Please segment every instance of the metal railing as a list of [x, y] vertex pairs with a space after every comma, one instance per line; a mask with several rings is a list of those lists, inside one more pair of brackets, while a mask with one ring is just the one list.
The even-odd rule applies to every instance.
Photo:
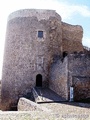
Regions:
[[32, 88], [32, 92], [35, 99], [35, 102], [38, 102], [39, 101], [40, 103], [41, 99], [41, 98], [36, 91], [35, 88]]

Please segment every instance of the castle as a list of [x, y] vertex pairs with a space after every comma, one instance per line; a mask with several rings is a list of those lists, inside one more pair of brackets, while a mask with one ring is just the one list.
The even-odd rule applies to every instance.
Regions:
[[61, 18], [62, 17], [53, 10], [48, 10], [30, 9], [26, 9], [24, 10], [19, 10], [11, 14], [10, 15], [8, 19], [7, 25], [6, 38], [5, 50], [2, 75], [2, 88], [1, 92], [3, 109], [5, 110], [9, 110], [12, 105], [12, 104], [16, 103], [17, 105], [18, 100], [20, 97], [25, 95], [29, 92], [31, 92], [32, 87], [36, 87], [49, 88], [67, 101], [71, 100], [70, 99], [70, 87], [73, 87], [74, 91], [74, 100], [77, 101], [81, 101], [79, 100], [90, 98], [90, 55], [86, 53], [82, 44], [83, 30], [81, 26], [77, 25], [72, 25], [62, 22]]

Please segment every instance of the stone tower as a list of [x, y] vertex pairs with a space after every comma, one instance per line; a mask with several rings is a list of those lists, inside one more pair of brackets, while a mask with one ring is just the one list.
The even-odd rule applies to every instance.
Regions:
[[[53, 10], [40, 10], [27, 9], [23, 10], [20, 10], [13, 13], [9, 16], [7, 24], [6, 39], [5, 50], [3, 67], [2, 84], [2, 102], [3, 108], [4, 110], [8, 110], [13, 104], [16, 104], [19, 98], [20, 97], [27, 94], [27, 93], [31, 91], [32, 88], [36, 86], [41, 87], [48, 87], [49, 73], [50, 66], [53, 60], [54, 56], [59, 56], [61, 55], [62, 47], [62, 34], [61, 21], [61, 17]], [[37, 80], [39, 79], [40, 81]]]

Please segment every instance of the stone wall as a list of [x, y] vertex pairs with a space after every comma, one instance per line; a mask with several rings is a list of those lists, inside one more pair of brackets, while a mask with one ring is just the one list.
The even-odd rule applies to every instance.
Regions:
[[68, 68], [69, 66], [68, 70], [69, 68], [69, 78], [68, 78], [70, 85], [69, 83], [69, 87], [72, 86], [74, 87], [74, 100], [76, 101], [80, 100], [87, 99], [89, 98], [90, 100], [90, 55], [80, 54], [73, 54], [69, 55], [69, 63]]
[[[5, 50], [2, 75], [2, 91], [1, 89], [2, 104], [4, 109], [10, 109], [11, 104], [17, 104], [18, 100], [21, 96], [25, 96], [28, 92], [30, 93], [32, 88], [36, 86], [36, 79], [38, 74], [41, 75], [42, 79], [42, 87], [49, 87], [67, 100], [68, 98], [68, 90], [67, 69], [68, 60], [65, 58], [62, 62], [61, 60], [61, 56], [63, 52], [64, 51], [68, 51], [66, 52], [71, 53], [77, 51], [83, 51], [82, 43], [82, 37], [83, 31], [81, 26], [75, 26], [71, 25], [61, 22], [61, 17], [53, 10], [49, 10], [28, 9], [24, 10], [20, 10], [13, 13], [9, 16], [7, 26], [6, 37]], [[43, 32], [43, 37], [39, 37], [38, 34], [39, 30]], [[58, 56], [60, 56], [58, 60], [57, 59]], [[56, 59], [55, 61], [53, 60]], [[49, 78], [50, 75], [50, 80]]]
[[83, 33], [83, 28], [81, 26], [77, 25], [72, 25], [62, 22], [62, 45], [63, 51], [67, 51], [68, 53], [72, 53], [76, 51], [78, 52], [83, 51], [82, 41]]
[[55, 92], [66, 100], [68, 100], [68, 60], [66, 56], [64, 60], [65, 61], [61, 61], [60, 57], [59, 59], [54, 61], [54, 63], [52, 63], [50, 73], [49, 86], [51, 90], [55, 91]]
[[[61, 17], [54, 11], [42, 10], [44, 11], [38, 10], [21, 10], [19, 11], [14, 13], [10, 15], [8, 21], [7, 26], [6, 39], [5, 50], [3, 67], [2, 84], [2, 103], [7, 109], [7, 105], [10, 109], [11, 104], [15, 102], [15, 104], [16, 104], [20, 96], [22, 96], [26, 94], [31, 91], [32, 87], [36, 87], [36, 76], [39, 74], [43, 75], [42, 76], [42, 87], [48, 87], [48, 79], [50, 66], [54, 55], [56, 54], [60, 55], [61, 53], [62, 29], [61, 31]], [[38, 31], [43, 31], [43, 38], [39, 38], [38, 35]]]
[[16, 11], [10, 14], [8, 18], [8, 22], [9, 21], [12, 19], [20, 17], [33, 17], [34, 16], [38, 18], [38, 20], [43, 20], [41, 19], [45, 20], [48, 20], [50, 16], [56, 17], [58, 20], [61, 20], [61, 18], [59, 14], [58, 13], [57, 14], [55, 10], [51, 10], [41, 9], [22, 9], [17, 11]]

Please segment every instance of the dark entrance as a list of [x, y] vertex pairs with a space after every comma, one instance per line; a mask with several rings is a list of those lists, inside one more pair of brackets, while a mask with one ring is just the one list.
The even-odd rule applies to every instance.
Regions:
[[42, 75], [40, 74], [39, 73], [36, 77], [36, 87], [42, 87]]

